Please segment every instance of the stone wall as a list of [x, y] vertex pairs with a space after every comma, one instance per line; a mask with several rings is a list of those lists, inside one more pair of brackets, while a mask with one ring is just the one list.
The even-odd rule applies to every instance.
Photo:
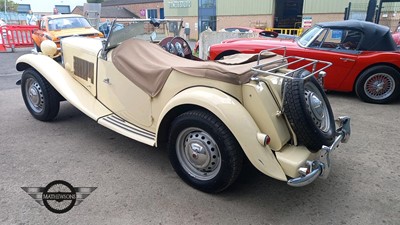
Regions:
[[160, 17], [160, 8], [162, 8], [164, 7], [163, 3], [159, 2], [157, 3], [150, 3], [138, 4], [120, 5], [117, 7], [124, 7], [132, 12], [141, 18], [144, 19], [146, 18], [146, 15], [141, 15], [141, 10], [153, 9], [157, 9], [157, 15], [159, 19]]

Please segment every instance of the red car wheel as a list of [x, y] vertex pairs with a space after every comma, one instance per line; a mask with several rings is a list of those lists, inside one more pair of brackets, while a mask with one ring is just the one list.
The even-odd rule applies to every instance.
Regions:
[[391, 67], [387, 66], [375, 66], [364, 71], [359, 77], [356, 82], [355, 91], [358, 97], [365, 102], [382, 104], [389, 103], [397, 99], [400, 94], [400, 73], [395, 69]]

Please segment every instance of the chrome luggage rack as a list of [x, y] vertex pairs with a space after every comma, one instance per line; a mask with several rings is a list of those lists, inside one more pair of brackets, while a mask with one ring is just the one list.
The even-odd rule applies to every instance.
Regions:
[[[332, 65], [330, 62], [313, 59], [295, 56], [286, 56], [286, 47], [276, 47], [278, 48], [273, 48], [261, 51], [258, 55], [257, 65], [251, 68], [255, 73], [252, 78], [254, 80], [258, 80], [257, 75], [262, 74], [267, 76], [271, 75], [285, 79], [295, 80], [293, 79], [300, 79], [304, 80], [310, 78], [318, 73], [318, 80], [322, 86], [322, 78], [327, 74], [323, 71]], [[283, 58], [266, 63], [260, 64], [262, 57], [263, 53], [270, 52], [274, 50], [278, 50], [279, 48], [284, 50]], [[305, 68], [311, 68], [310, 74], [303, 77], [293, 77], [294, 74]], [[282, 71], [276, 72], [280, 69], [286, 69], [290, 66], [295, 66], [296, 64], [300, 65], [298, 68], [283, 72]], [[282, 64], [278, 66], [268, 69], [264, 70], [263, 68], [269, 65], [275, 64], [281, 62]], [[319, 64], [325, 64], [320, 68], [318, 70], [317, 66]]]

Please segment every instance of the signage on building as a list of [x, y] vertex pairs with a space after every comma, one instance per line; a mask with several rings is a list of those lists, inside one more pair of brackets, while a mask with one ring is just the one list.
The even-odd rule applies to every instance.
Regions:
[[140, 16], [143, 16], [141, 17], [146, 16], [146, 10], [145, 9], [141, 9], [140, 12]]
[[302, 19], [302, 28], [306, 28], [306, 29], [311, 27], [312, 25], [312, 17], [310, 16], [304, 16]]
[[169, 3], [168, 3], [170, 8], [190, 8], [191, 6], [191, 0], [172, 0], [174, 1], [169, 1]]

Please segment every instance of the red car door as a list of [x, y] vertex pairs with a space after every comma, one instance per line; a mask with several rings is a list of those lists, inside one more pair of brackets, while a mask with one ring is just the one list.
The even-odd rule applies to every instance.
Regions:
[[333, 65], [326, 69], [327, 76], [325, 77], [324, 84], [324, 88], [330, 90], [339, 90], [342, 82], [344, 81], [346, 77], [350, 74], [352, 69], [356, 63], [358, 58], [358, 52], [356, 51], [333, 49], [314, 48], [310, 48], [304, 49], [302, 51], [291, 55], [297, 55], [302, 56], [308, 58], [318, 59], [319, 60], [331, 62]]
[[362, 38], [362, 34], [360, 31], [343, 29], [316, 28], [315, 32], [311, 32], [307, 37], [307, 34], [301, 39], [297, 43], [300, 48], [298, 48], [299, 52], [296, 52], [297, 55], [330, 62], [334, 64], [326, 69], [327, 75], [325, 79], [324, 88], [329, 90], [350, 91], [352, 90], [343, 90], [340, 88], [342, 83], [351, 72], [357, 62], [360, 52], [358, 49]]

